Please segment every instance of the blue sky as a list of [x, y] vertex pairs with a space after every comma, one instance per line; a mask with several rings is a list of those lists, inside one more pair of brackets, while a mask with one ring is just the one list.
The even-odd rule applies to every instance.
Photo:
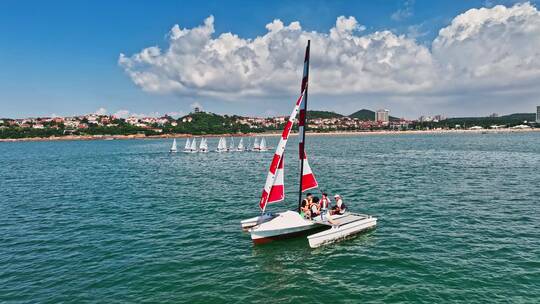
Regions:
[[[215, 18], [213, 38], [228, 31], [246, 40], [267, 34], [266, 25], [277, 18], [286, 25], [299, 20], [303, 31], [326, 33], [335, 25], [338, 16], [352, 16], [365, 28], [359, 36], [386, 30], [395, 34], [408, 36], [420, 46], [430, 48], [440, 29], [449, 25], [456, 16], [472, 8], [492, 7], [496, 4], [513, 5], [515, 1], [429, 1], [425, 0], [407, 1], [147, 1], [20, 1], [5, 0], [0, 2], [0, 117], [20, 117], [90, 113], [104, 107], [110, 114], [124, 109], [137, 114], [189, 112], [192, 104], [199, 103], [207, 110], [219, 113], [235, 113], [256, 115], [281, 114], [289, 111], [288, 102], [275, 101], [293, 95], [264, 93], [251, 103], [252, 97], [245, 95], [236, 98], [248, 101], [236, 102], [215, 94], [209, 95], [202, 92], [154, 92], [146, 90], [127, 74], [127, 68], [119, 65], [119, 55], [132, 56], [147, 47], [158, 46], [165, 51], [169, 46], [168, 33], [175, 24], [187, 29], [200, 26], [210, 14]], [[335, 92], [330, 96], [313, 97], [315, 107], [347, 113], [355, 109], [379, 107], [389, 107], [396, 116], [416, 117], [416, 115], [435, 113], [437, 109], [428, 102], [413, 105], [394, 104], [394, 100], [403, 97], [378, 91], [367, 94], [348, 92]], [[526, 111], [533, 101], [515, 107], [515, 111], [500, 102], [486, 107], [475, 105], [472, 114], [486, 114], [491, 111], [512, 112]], [[460, 115], [468, 113], [466, 109], [451, 106], [451, 101], [441, 102], [440, 112], [449, 115]], [[471, 92], [471, 98], [486, 98], [482, 92]], [[411, 99], [410, 93], [405, 93], [405, 99]], [[199, 90], [211, 90], [207, 85]], [[183, 70], [179, 73], [189, 73], [189, 70]], [[340, 102], [327, 102], [331, 99]], [[374, 99], [382, 100], [378, 104]]]

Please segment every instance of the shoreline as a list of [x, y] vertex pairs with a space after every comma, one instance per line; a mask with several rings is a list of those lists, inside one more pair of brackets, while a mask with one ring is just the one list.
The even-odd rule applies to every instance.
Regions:
[[[178, 138], [176, 139], [199, 137], [206, 137], [210, 138], [219, 137], [267, 137], [280, 136], [281, 132], [267, 132], [265, 133], [229, 134], [211, 134], [202, 136], [187, 134], [169, 134], [146, 136], [144, 134], [128, 135], [70, 135], [58, 137], [36, 137], [28, 138], [0, 139], [0, 142], [17, 142], [54, 141], [78, 141], [101, 140], [117, 140], [140, 139], [169, 139]], [[515, 129], [505, 128], [503, 129], [462, 130], [419, 130], [397, 131], [382, 130], [378, 131], [343, 131], [321, 132], [306, 132], [310, 136], [355, 136], [388, 135], [423, 134], [487, 134], [510, 133], [540, 132], [540, 128], [528, 129]], [[291, 136], [296, 136], [298, 133], [291, 133]]]

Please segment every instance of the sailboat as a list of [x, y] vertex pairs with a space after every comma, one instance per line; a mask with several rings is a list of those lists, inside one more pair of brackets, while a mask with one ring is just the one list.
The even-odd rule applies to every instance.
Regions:
[[225, 138], [221, 137], [220, 137], [216, 151], [217, 152], [221, 153], [222, 152], [226, 152], [227, 150], [226, 142]]
[[260, 146], [258, 140], [258, 138], [255, 138], [254, 141], [253, 146], [251, 150], [254, 151], [258, 151], [260, 150]]
[[191, 145], [190, 140], [191, 139], [187, 138], [186, 143], [184, 148], [184, 152], [187, 153], [189, 153], [191, 150]]
[[203, 137], [202, 139], [201, 137], [201, 141], [199, 147], [199, 152], [203, 153], [207, 153], [208, 151], [207, 139]]
[[299, 214], [297, 209], [276, 213], [266, 212], [266, 208], [269, 203], [276, 203], [285, 200], [284, 165], [284, 153], [291, 130], [298, 114], [299, 142], [299, 158], [300, 162], [298, 207], [300, 205], [303, 192], [318, 187], [318, 183], [308, 162], [306, 151], [306, 140], [305, 133], [308, 92], [309, 61], [310, 41], [308, 41], [304, 63], [304, 70], [300, 95], [286, 124], [272, 160], [259, 203], [262, 215], [241, 221], [241, 228], [250, 232], [252, 241], [256, 244], [266, 243], [277, 239], [294, 237], [316, 229], [325, 230], [308, 236], [309, 245], [313, 248], [318, 247], [324, 244], [331, 243], [376, 226], [377, 219], [373, 216], [346, 212], [339, 215], [332, 215], [330, 221], [326, 215], [324, 217], [318, 216], [312, 219], [306, 219]]
[[235, 145], [234, 142], [234, 137], [231, 137], [230, 145], [229, 146], [227, 150], [227, 151], [231, 152], [236, 151]]
[[194, 138], [191, 143], [190, 149], [189, 151], [190, 153], [194, 153], [198, 152], [197, 147], [197, 145], [196, 138]]
[[177, 151], [177, 145], [176, 138], [172, 140], [174, 141], [173, 142], [169, 152], [172, 153], [176, 153]]
[[268, 151], [268, 147], [267, 149], [265, 138], [263, 137], [260, 142], [259, 151], [261, 152]]
[[243, 142], [243, 138], [241, 138], [238, 145], [236, 149], [236, 151], [241, 152], [245, 151], [245, 150]]

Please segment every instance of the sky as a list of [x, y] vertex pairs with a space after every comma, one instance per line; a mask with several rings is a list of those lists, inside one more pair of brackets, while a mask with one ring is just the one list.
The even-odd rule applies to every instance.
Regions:
[[389, 109], [392, 116], [415, 118], [421, 115], [486, 116], [493, 112], [504, 114], [535, 111], [540, 91], [540, 15], [535, 1], [415, 0], [347, 1], [103, 1], [96, 0], [46, 1], [2, 0], [0, 4], [0, 116], [13, 118], [98, 113], [125, 116], [186, 115], [195, 105], [214, 113], [263, 116], [288, 114], [299, 93], [304, 49], [308, 38], [312, 45], [309, 98], [310, 108], [348, 114], [360, 109]]

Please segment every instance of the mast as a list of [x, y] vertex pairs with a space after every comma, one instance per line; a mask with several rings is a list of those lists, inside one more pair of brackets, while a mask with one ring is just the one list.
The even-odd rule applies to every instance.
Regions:
[[302, 199], [302, 188], [304, 168], [305, 150], [306, 116], [307, 112], [308, 90], [309, 67], [310, 49], [310, 39], [308, 41], [305, 53], [304, 68], [302, 81], [301, 88], [301, 93], [304, 92], [303, 101], [300, 106], [298, 123], [299, 129], [299, 148], [300, 168], [298, 210], [300, 210], [301, 203]]

